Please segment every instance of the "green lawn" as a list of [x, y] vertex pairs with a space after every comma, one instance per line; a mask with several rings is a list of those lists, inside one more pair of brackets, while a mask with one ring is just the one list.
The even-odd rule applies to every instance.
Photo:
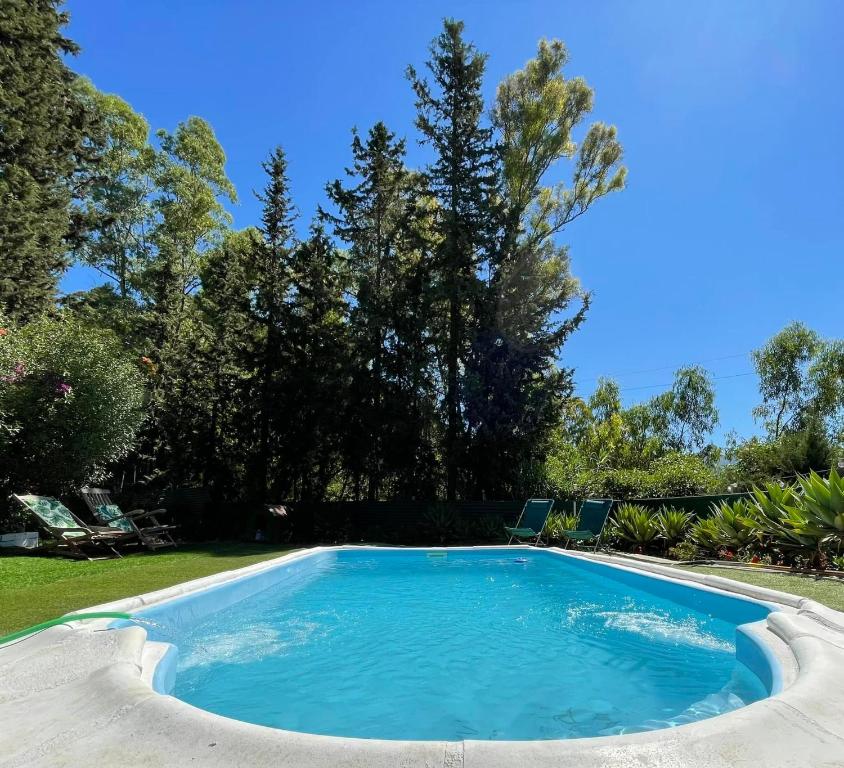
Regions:
[[818, 578], [810, 576], [795, 574], [748, 571], [700, 566], [683, 566], [684, 569], [723, 577], [763, 587], [807, 597], [840, 611], [844, 611], [844, 580], [832, 578]]
[[223, 571], [242, 567], [289, 552], [293, 548], [256, 544], [230, 544], [187, 545], [178, 549], [134, 554], [116, 560], [80, 561], [57, 558], [29, 557], [0, 557], [0, 636], [58, 616], [70, 611], [170, 586], [177, 583]]

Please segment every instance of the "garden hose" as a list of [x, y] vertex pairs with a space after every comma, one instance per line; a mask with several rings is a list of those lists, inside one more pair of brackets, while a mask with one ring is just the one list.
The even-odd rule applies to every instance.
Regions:
[[1, 637], [0, 638], [0, 646], [12, 641], [20, 639], [58, 625], [76, 621], [94, 619], [103, 619], [108, 618], [130, 620], [133, 618], [130, 614], [119, 612], [103, 611], [105, 612], [96, 612], [73, 614], [65, 615], [61, 617], [37, 624]]

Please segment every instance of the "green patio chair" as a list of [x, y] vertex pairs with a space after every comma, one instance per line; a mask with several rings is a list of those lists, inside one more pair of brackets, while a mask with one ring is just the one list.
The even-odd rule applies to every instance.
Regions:
[[589, 499], [582, 502], [580, 509], [577, 530], [563, 531], [562, 535], [566, 538], [566, 550], [571, 542], [580, 543], [595, 541], [593, 551], [597, 550], [611, 508], [615, 500], [611, 499]]
[[178, 526], [159, 523], [157, 515], [167, 513], [165, 509], [146, 510], [138, 509], [124, 513], [111, 499], [109, 490], [85, 486], [80, 491], [81, 496], [96, 519], [107, 526], [137, 536], [142, 545], [151, 550], [177, 545], [170, 533]]
[[90, 560], [99, 559], [89, 556], [88, 551], [93, 551], [101, 557], [122, 557], [114, 545], [135, 539], [135, 535], [108, 527], [88, 526], [83, 523], [65, 506], [55, 498], [29, 494], [15, 495], [11, 497], [37, 518], [42, 528], [57, 540], [60, 549], [75, 557], [83, 557]]
[[554, 505], [554, 501], [549, 499], [528, 499], [514, 527], [505, 527], [505, 531], [510, 535], [508, 546], [515, 539], [519, 541], [532, 539], [535, 546], [541, 542], [541, 535], [548, 517]]

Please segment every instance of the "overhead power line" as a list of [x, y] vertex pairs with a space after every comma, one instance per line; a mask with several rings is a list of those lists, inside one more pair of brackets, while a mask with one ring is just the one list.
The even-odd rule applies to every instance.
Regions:
[[[665, 388], [673, 386], [673, 382], [648, 385], [620, 388], [619, 392], [625, 392], [648, 389], [661, 388]], [[750, 371], [741, 373], [710, 377], [714, 380], [718, 380], [731, 379], [749, 376], [756, 375], [756, 371]]]
[[[630, 376], [667, 370], [676, 370], [685, 366], [698, 365], [702, 365], [713, 362], [746, 357], [750, 355], [750, 352], [743, 352], [719, 357], [671, 365], [612, 374], [604, 374], [600, 376], [592, 377], [582, 380], [582, 384], [596, 381], [601, 378], [621, 378], [626, 376]], [[652, 385], [655, 386], [664, 386], [662, 385]]]

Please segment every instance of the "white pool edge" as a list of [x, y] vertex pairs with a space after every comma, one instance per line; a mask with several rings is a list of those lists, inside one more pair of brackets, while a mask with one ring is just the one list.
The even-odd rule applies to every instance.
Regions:
[[[163, 644], [148, 642], [142, 628], [101, 631], [108, 622], [92, 622], [49, 630], [26, 642], [0, 647], [0, 766], [67, 765], [74, 756], [89, 764], [93, 755], [102, 764], [146, 765], [179, 766], [198, 760], [200, 765], [309, 766], [447, 766], [578, 766], [631, 765], [736, 766], [781, 765], [844, 766], [844, 615], [807, 599], [726, 579], [609, 555], [551, 550], [561, 556], [596, 560], [608, 566], [779, 606], [752, 633], [783, 666], [782, 690], [778, 694], [724, 715], [674, 728], [620, 736], [545, 741], [429, 742], [368, 740], [312, 735], [262, 727], [214, 715], [151, 689], [164, 652]], [[268, 570], [320, 552], [348, 549], [410, 549], [354, 546], [305, 549], [254, 565], [190, 581], [166, 589], [86, 609], [133, 612]], [[428, 548], [424, 551], [494, 549], [501, 547]]]

